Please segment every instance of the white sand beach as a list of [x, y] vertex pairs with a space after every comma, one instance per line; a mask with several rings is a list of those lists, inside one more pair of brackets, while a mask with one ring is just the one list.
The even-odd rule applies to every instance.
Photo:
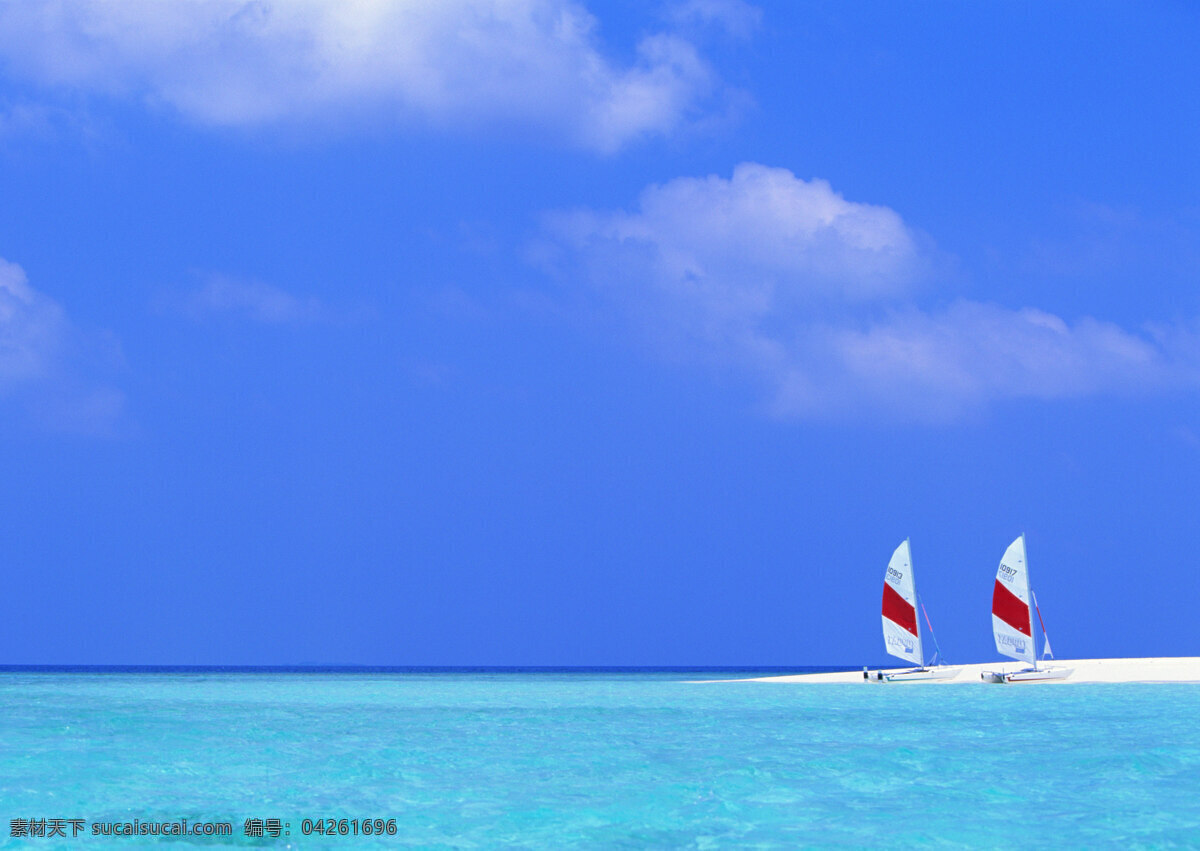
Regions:
[[[1043, 681], [1035, 684], [1091, 683], [1200, 683], [1200, 657], [1152, 657], [1137, 658], [1050, 660], [1039, 666], [1070, 668], [1073, 672], [1063, 679]], [[745, 679], [735, 682], [754, 682], [800, 684], [836, 684], [859, 683], [881, 687], [896, 687], [913, 684], [865, 682], [862, 670], [845, 672], [787, 675]], [[997, 662], [963, 665], [957, 675], [949, 679], [924, 682], [935, 685], [954, 684], [984, 684], [980, 674], [984, 672], [1012, 672], [1028, 667], [1024, 662]], [[884, 673], [899, 672], [906, 668], [884, 668]], [[1016, 685], [1031, 685], [1036, 683], [1021, 683]]]

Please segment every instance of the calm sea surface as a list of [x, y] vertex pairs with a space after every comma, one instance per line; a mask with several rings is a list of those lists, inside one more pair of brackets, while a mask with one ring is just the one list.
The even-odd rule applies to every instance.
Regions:
[[[181, 847], [700, 848], [834, 846], [1122, 847], [1200, 847], [1200, 685], [1088, 685], [1047, 687], [802, 686], [758, 683], [693, 684], [681, 673], [266, 674], [262, 673], [8, 673], [0, 674], [0, 848]], [[92, 823], [173, 822], [232, 822], [234, 836], [124, 839], [90, 835]], [[378, 820], [395, 819], [396, 835], [383, 837], [304, 835], [305, 819]], [[11, 837], [13, 819], [83, 819], [78, 839]], [[286, 836], [245, 836], [246, 820], [278, 818]]]

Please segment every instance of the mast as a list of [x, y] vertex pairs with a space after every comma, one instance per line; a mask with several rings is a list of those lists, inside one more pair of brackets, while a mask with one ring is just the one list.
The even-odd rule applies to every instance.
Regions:
[[1021, 535], [1022, 545], [1025, 561], [1025, 574], [1027, 589], [1030, 597], [1029, 604], [1029, 633], [1031, 642], [1033, 642], [1033, 669], [1038, 671], [1038, 657], [1033, 619], [1035, 606], [1029, 567], [1029, 563], [1028, 550], [1024, 532]]
[[[907, 536], [905, 541], [908, 553], [909, 569], [913, 585], [913, 589], [914, 605], [919, 603], [915, 574], [915, 561], [912, 554], [910, 539]], [[916, 617], [917, 634], [917, 650], [920, 661], [919, 663], [921, 668], [925, 668], [925, 658], [923, 650], [923, 644], [922, 631], [920, 625], [920, 618]]]

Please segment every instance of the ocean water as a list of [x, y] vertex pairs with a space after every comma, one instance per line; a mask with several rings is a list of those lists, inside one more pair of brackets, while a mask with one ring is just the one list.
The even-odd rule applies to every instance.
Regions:
[[[0, 673], [0, 847], [59, 848], [115, 847], [440, 848], [792, 848], [800, 846], [1089, 847], [1200, 847], [1200, 685], [967, 686], [812, 686], [754, 683], [695, 684], [679, 673], [437, 673], [373, 674], [154, 673], [8, 673]], [[92, 823], [173, 822], [231, 822], [234, 835], [127, 839], [90, 835]], [[394, 836], [305, 835], [305, 819], [396, 820]], [[83, 819], [83, 832], [77, 839], [12, 837], [13, 819]], [[246, 819], [280, 819], [280, 837], [245, 836]]]

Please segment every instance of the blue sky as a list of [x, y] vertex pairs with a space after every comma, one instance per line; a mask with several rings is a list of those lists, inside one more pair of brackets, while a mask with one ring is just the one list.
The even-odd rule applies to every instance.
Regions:
[[993, 573], [1008, 542], [1026, 532], [1033, 582], [1060, 656], [1200, 655], [1195, 613], [1200, 445], [1200, 56], [1200, 14], [1188, 4], [962, 4], [669, 2], [107, 3], [0, 3], [0, 507], [6, 616], [0, 620], [0, 658], [12, 663], [727, 664], [864, 664], [884, 661], [878, 611], [883, 569], [896, 543], [910, 535], [921, 589], [943, 648], [957, 662], [995, 659], [988, 616]]

